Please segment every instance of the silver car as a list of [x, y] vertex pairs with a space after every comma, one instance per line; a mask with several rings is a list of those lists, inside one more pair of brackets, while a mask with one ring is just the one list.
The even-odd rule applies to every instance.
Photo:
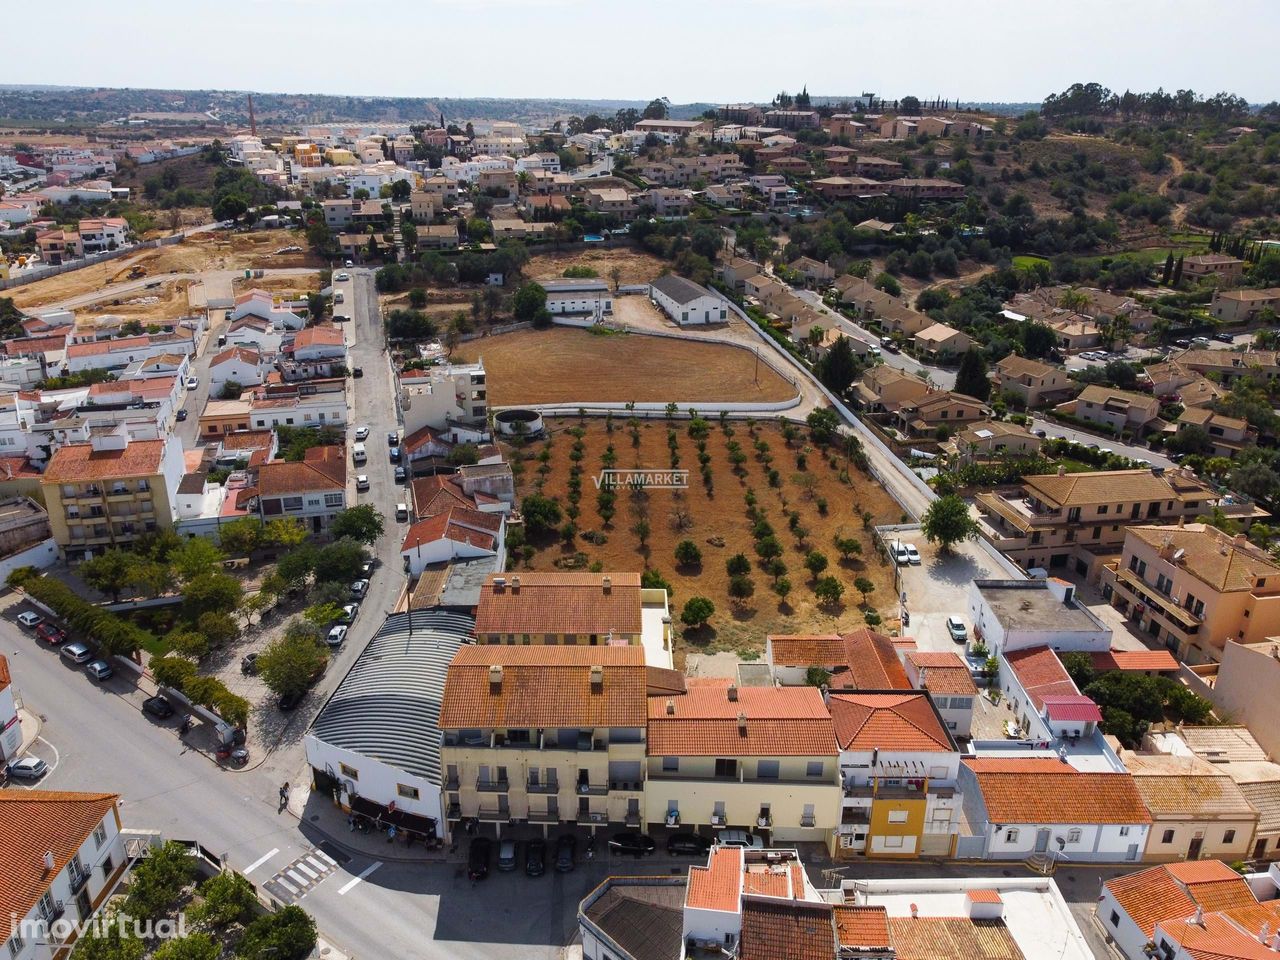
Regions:
[[94, 653], [87, 645], [81, 642], [73, 642], [62, 647], [59, 654], [64, 658], [75, 664], [80, 665], [85, 664], [94, 659]]
[[95, 680], [100, 681], [104, 681], [112, 677], [114, 672], [110, 663], [103, 659], [95, 659], [86, 665], [86, 673]]
[[26, 757], [9, 762], [6, 767], [7, 774], [12, 778], [33, 780], [38, 779], [46, 774], [49, 768], [44, 760], [34, 757]]

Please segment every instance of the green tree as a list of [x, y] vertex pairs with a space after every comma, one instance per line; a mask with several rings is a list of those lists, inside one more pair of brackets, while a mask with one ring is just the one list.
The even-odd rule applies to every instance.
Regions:
[[224, 400], [238, 400], [243, 392], [243, 386], [238, 381], [232, 380], [226, 380], [220, 392], [220, 398]]
[[309, 540], [309, 534], [303, 524], [295, 518], [280, 518], [267, 522], [265, 532], [266, 540], [277, 546], [285, 548], [291, 548], [299, 546]]
[[979, 348], [971, 348], [963, 355], [956, 377], [955, 391], [985, 401], [990, 396], [991, 384], [988, 378], [986, 359]]
[[806, 418], [806, 423], [809, 428], [812, 439], [822, 447], [836, 439], [840, 422], [840, 416], [831, 408], [822, 408], [811, 411]]
[[806, 671], [806, 685], [817, 687], [828, 686], [832, 677], [831, 673], [821, 666], [815, 665], [810, 665]]
[[750, 598], [754, 593], [754, 583], [750, 577], [744, 574], [740, 574], [731, 577], [728, 586], [728, 592], [730, 597], [740, 601]]
[[213, 648], [219, 648], [233, 642], [240, 637], [240, 629], [230, 612], [214, 612], [210, 611], [200, 615], [196, 623], [197, 630], [205, 637]]
[[190, 579], [183, 588], [183, 611], [190, 619], [198, 619], [201, 614], [208, 612], [230, 612], [236, 609], [243, 595], [241, 584], [234, 577], [221, 573], [202, 573]]
[[681, 620], [685, 625], [695, 628], [703, 626], [715, 614], [715, 608], [713, 603], [705, 597], [695, 596], [686, 601], [681, 613]]
[[208, 654], [210, 647], [209, 641], [202, 633], [192, 630], [175, 630], [166, 637], [166, 641], [170, 649], [177, 655], [194, 660], [200, 660]]
[[122, 932], [121, 925], [104, 923], [90, 925], [83, 936], [76, 940], [73, 954], [74, 960], [142, 960], [146, 953], [147, 945], [143, 940], [134, 936], [126, 924]]
[[866, 577], [861, 576], [854, 579], [854, 587], [860, 592], [862, 599], [862, 604], [865, 606], [867, 602], [867, 597], [874, 591], [875, 587], [874, 583]]
[[361, 504], [340, 511], [335, 517], [331, 525], [331, 533], [336, 538], [348, 537], [360, 543], [371, 545], [382, 535], [384, 528], [384, 517], [372, 504]]
[[967, 504], [958, 496], [952, 494], [938, 498], [928, 508], [922, 520], [922, 528], [929, 542], [938, 543], [944, 552], [950, 552], [954, 544], [976, 537], [978, 532], [977, 522], [971, 517]]
[[187, 682], [196, 675], [196, 666], [188, 660], [178, 656], [166, 656], [152, 659], [150, 666], [151, 671], [158, 685], [178, 690], [182, 690]]
[[827, 569], [829, 562], [826, 555], [816, 550], [811, 550], [806, 555], [804, 559], [804, 565], [811, 575], [815, 580]]
[[843, 595], [844, 585], [834, 576], [829, 575], [820, 578], [815, 582], [813, 590], [816, 598], [824, 605], [833, 606], [839, 603]]
[[282, 696], [301, 694], [309, 687], [313, 677], [323, 669], [328, 659], [327, 651], [312, 637], [286, 636], [273, 641], [257, 658], [257, 668], [266, 686], [276, 694]]
[[226, 524], [219, 528], [219, 537], [222, 547], [233, 556], [249, 556], [265, 539], [265, 530], [262, 521], [252, 517], [243, 517]]
[[513, 312], [515, 319], [519, 322], [527, 322], [536, 320], [541, 311], [546, 311], [547, 291], [538, 283], [530, 281], [523, 284], [517, 291], [513, 299]]
[[641, 517], [631, 526], [631, 531], [637, 538], [642, 548], [646, 545], [649, 536], [651, 532], [651, 525], [647, 519]]
[[561, 507], [556, 500], [539, 494], [530, 494], [521, 501], [521, 511], [527, 533], [532, 537], [543, 536], [557, 529], [562, 521]]
[[139, 918], [150, 918], [165, 915], [181, 898], [185, 889], [195, 879], [196, 867], [194, 859], [186, 847], [175, 841], [169, 841], [153, 850], [134, 867], [124, 904], [124, 914]]
[[783, 549], [782, 544], [776, 536], [772, 535], [768, 535], [757, 541], [755, 545], [755, 550], [758, 556], [766, 562], [771, 561], [781, 556]]
[[686, 539], [679, 542], [675, 548], [675, 558], [677, 563], [683, 566], [692, 567], [700, 565], [702, 561], [702, 553], [694, 541]]
[[325, 627], [337, 620], [342, 614], [342, 609], [340, 605], [330, 602], [324, 602], [310, 605], [303, 613], [303, 617], [309, 622], [319, 627]]
[[738, 553], [729, 557], [726, 561], [726, 571], [730, 577], [742, 575], [749, 573], [751, 566], [750, 561], [746, 555], [742, 553]]
[[243, 960], [305, 960], [315, 948], [317, 939], [315, 924], [309, 915], [298, 906], [289, 905], [275, 913], [258, 917], [249, 924], [235, 949], [235, 955]]
[[185, 540], [169, 554], [168, 561], [181, 581], [187, 583], [200, 576], [220, 571], [225, 555], [213, 542], [203, 537], [193, 537]]
[[843, 395], [849, 388], [859, 371], [859, 363], [853, 352], [850, 337], [840, 336], [817, 364], [817, 374], [822, 384], [837, 395]]
[[218, 960], [223, 950], [207, 933], [196, 932], [183, 937], [165, 941], [158, 947], [153, 955], [153, 960]]
[[855, 537], [845, 537], [837, 533], [833, 538], [833, 545], [840, 555], [842, 560], [847, 561], [853, 556], [862, 554], [862, 543]]
[[138, 559], [137, 555], [118, 548], [111, 548], [79, 565], [79, 575], [87, 584], [102, 593], [110, 594], [115, 602], [119, 602], [122, 591], [132, 584]]
[[257, 901], [253, 886], [240, 874], [228, 871], [216, 874], [203, 882], [198, 889], [202, 902], [192, 910], [194, 920], [202, 925], [216, 929], [224, 929], [234, 924], [248, 923], [256, 913]]
[[343, 538], [326, 545], [316, 552], [314, 570], [315, 577], [318, 582], [332, 581], [349, 582], [359, 577], [361, 568], [367, 557], [367, 553], [361, 544], [349, 538]]

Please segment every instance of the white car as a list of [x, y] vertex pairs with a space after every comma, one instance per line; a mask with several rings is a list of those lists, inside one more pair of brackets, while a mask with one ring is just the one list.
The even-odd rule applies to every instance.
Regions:
[[367, 426], [359, 426], [354, 433], [354, 439], [357, 441], [365, 441], [370, 434], [370, 428]]
[[336, 625], [330, 630], [327, 636], [326, 641], [329, 646], [334, 647], [340, 646], [345, 639], [348, 629], [346, 625]]
[[363, 598], [367, 592], [370, 584], [369, 580], [365, 579], [360, 579], [351, 584], [350, 589], [352, 596], [357, 599]]
[[17, 620], [20, 625], [28, 629], [34, 629], [44, 622], [44, 618], [40, 615], [31, 611], [26, 611], [18, 615]]
[[343, 606], [342, 611], [338, 619], [338, 623], [349, 625], [353, 623], [360, 609], [359, 604], [355, 603], [351, 603]]
[[894, 541], [890, 546], [890, 551], [894, 561], [897, 565], [901, 566], [910, 564], [910, 555], [905, 545], [899, 541]]
[[909, 563], [912, 565], [921, 565], [922, 561], [921, 556], [915, 545], [911, 544], [904, 544]]
[[335, 275], [334, 280], [338, 282], [345, 282], [350, 280], [350, 276], [347, 272], [342, 272]]
[[368, 491], [370, 488], [370, 483], [368, 475], [357, 475], [356, 480], [356, 487], [357, 491]]
[[42, 777], [49, 769], [45, 761], [35, 757], [25, 757], [8, 763], [6, 769], [9, 776], [14, 778], [32, 780]]
[[189, 390], [193, 390], [199, 388], [200, 381], [198, 377], [188, 377], [186, 380], [186, 388]]
[[728, 847], [763, 849], [763, 840], [760, 836], [743, 830], [729, 829], [718, 832], [715, 843], [718, 845]]

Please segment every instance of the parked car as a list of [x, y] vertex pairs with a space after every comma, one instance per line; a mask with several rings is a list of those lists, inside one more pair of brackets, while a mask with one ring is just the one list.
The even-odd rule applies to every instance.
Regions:
[[1208, 337], [1198, 336], [1190, 340], [1192, 346], [1199, 346], [1206, 347], [1211, 345], [1211, 341]]
[[241, 659], [241, 672], [245, 675], [253, 675], [257, 673], [257, 667], [256, 662], [258, 657], [258, 653], [254, 652], [246, 655]]
[[185, 382], [186, 386], [186, 389], [191, 390], [198, 389], [200, 382], [199, 377], [188, 377]]
[[347, 259], [344, 264], [346, 268], [352, 268], [354, 265], [352, 260]]
[[277, 705], [279, 710], [286, 712], [292, 711], [300, 704], [305, 695], [305, 691], [293, 691], [280, 696]]
[[370, 427], [362, 425], [355, 430], [354, 439], [358, 441], [363, 441], [367, 439], [370, 433]]
[[488, 837], [478, 836], [471, 839], [468, 854], [468, 878], [474, 882], [484, 879], [488, 876], [492, 842]]
[[619, 854], [629, 854], [639, 858], [646, 855], [652, 855], [656, 850], [656, 843], [650, 836], [637, 831], [625, 831], [612, 836], [608, 842], [609, 851]]
[[898, 566], [909, 565], [910, 561], [910, 556], [905, 545], [899, 541], [893, 541], [890, 546], [890, 550], [893, 560]]
[[377, 562], [376, 558], [370, 558], [361, 563], [361, 578], [369, 579], [372, 573], [377, 566]]
[[1234, 338], [1232, 334], [1224, 332], [1213, 334], [1213, 339], [1219, 342], [1230, 344], [1234, 342]]
[[344, 642], [348, 629], [346, 625], [335, 625], [329, 632], [326, 638], [327, 644], [331, 647], [338, 647]]
[[351, 603], [343, 606], [342, 611], [338, 619], [338, 623], [349, 625], [353, 623], [359, 611], [359, 604], [355, 603]]
[[728, 829], [718, 832], [715, 843], [720, 846], [762, 849], [764, 845], [762, 837], [744, 830]]
[[48, 766], [44, 760], [36, 757], [26, 757], [10, 761], [5, 768], [8, 776], [17, 779], [34, 780], [44, 776], [48, 771]]
[[497, 862], [497, 869], [501, 872], [512, 872], [517, 868], [516, 845], [515, 840], [511, 838], [499, 840], [499, 846]]
[[369, 476], [361, 474], [356, 476], [356, 487], [357, 491], [368, 491], [370, 488]]
[[1186, 348], [1191, 346], [1191, 342], [1189, 339], [1183, 338], [1179, 338], [1174, 341], [1174, 346]]
[[76, 665], [82, 665], [87, 663], [95, 657], [94, 653], [87, 644], [80, 642], [75, 642], [64, 645], [59, 653], [63, 658]]
[[350, 275], [344, 271], [337, 274], [332, 278], [338, 282], [345, 282], [350, 280]]
[[39, 640], [52, 646], [56, 646], [61, 644], [67, 640], [67, 632], [50, 623], [42, 623], [36, 629], [36, 635]]
[[24, 611], [17, 616], [17, 622], [22, 626], [28, 629], [35, 629], [44, 622], [43, 617], [35, 612], [29, 611]]
[[398, 446], [393, 446], [389, 448], [389, 459], [391, 463], [399, 463], [401, 459], [401, 448]]
[[188, 417], [188, 411], [184, 408], [178, 410], [176, 417], [177, 422], [185, 422]]
[[394, 431], [387, 434], [387, 440], [389, 448], [399, 445], [399, 433]]
[[667, 855], [682, 855], [705, 856], [713, 845], [712, 839], [690, 832], [672, 833], [667, 840]]
[[356, 379], [363, 378], [364, 375], [362, 367], [353, 367], [352, 370], [352, 377]]
[[555, 855], [555, 871], [561, 873], [573, 872], [576, 864], [576, 837], [572, 834], [563, 834], [556, 840]]
[[905, 544], [904, 546], [907, 554], [908, 560], [911, 565], [921, 565], [922, 561], [921, 555], [914, 544]]
[[370, 583], [368, 579], [361, 579], [353, 582], [350, 587], [352, 596], [356, 599], [362, 599], [367, 593]]
[[396, 466], [394, 472], [394, 479], [396, 484], [404, 483], [407, 478], [407, 474], [406, 469], [402, 466]]
[[143, 703], [141, 710], [154, 718], [164, 720], [174, 715], [175, 711], [171, 704], [164, 698], [158, 695], [147, 698]]
[[524, 871], [527, 877], [538, 877], [544, 875], [546, 870], [546, 841], [541, 838], [534, 838], [527, 842], [524, 851]]
[[1047, 432], [1042, 429], [1036, 429], [1031, 431], [1033, 435], [1039, 438], [1043, 439], [1047, 439]]
[[948, 632], [953, 642], [959, 643], [963, 643], [967, 642], [967, 630], [963, 622], [958, 617], [952, 616], [947, 618], [946, 624]]
[[86, 673], [95, 680], [100, 681], [104, 681], [112, 677], [114, 672], [110, 663], [103, 659], [94, 659], [86, 665]]

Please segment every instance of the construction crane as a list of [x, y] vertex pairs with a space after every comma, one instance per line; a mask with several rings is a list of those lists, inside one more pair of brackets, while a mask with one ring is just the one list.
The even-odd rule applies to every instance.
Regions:
[[253, 104], [252, 95], [248, 93], [247, 97], [248, 101], [248, 110], [251, 129], [251, 135], [256, 137], [256, 122]]

